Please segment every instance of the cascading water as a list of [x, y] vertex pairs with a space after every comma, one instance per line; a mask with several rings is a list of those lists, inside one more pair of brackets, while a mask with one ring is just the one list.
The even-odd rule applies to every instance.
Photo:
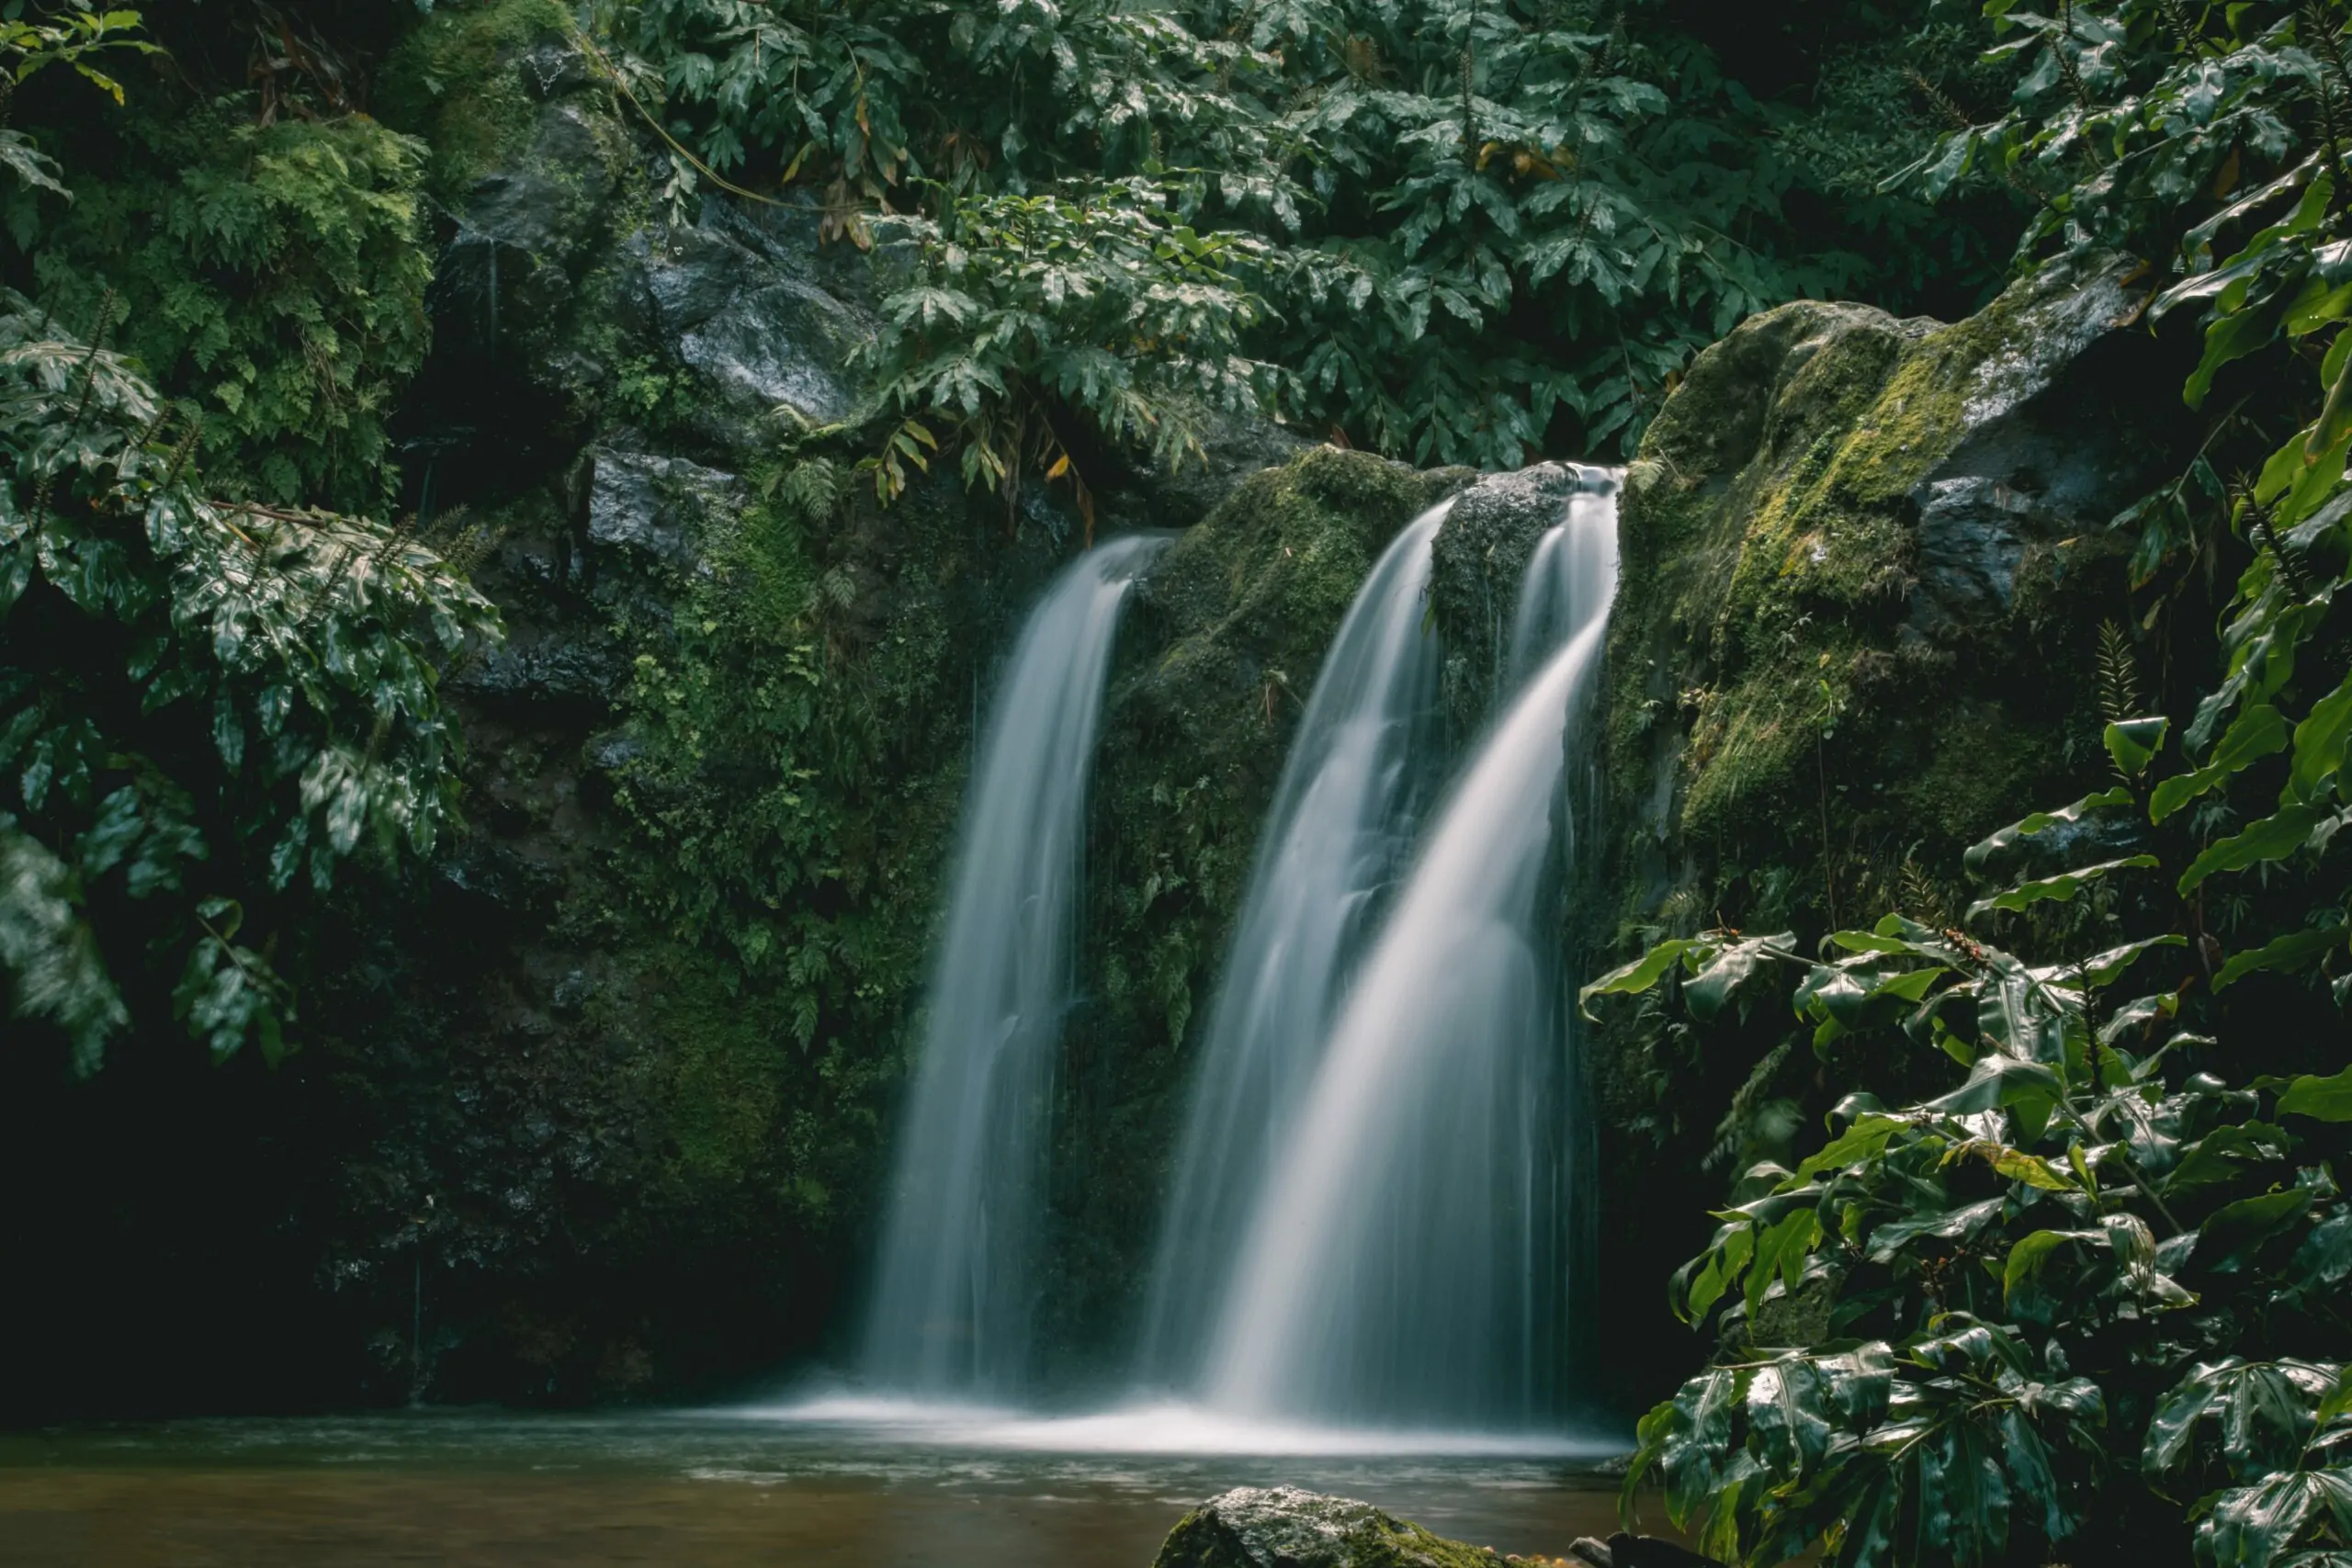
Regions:
[[1581, 488], [1569, 497], [1566, 518], [1541, 535], [1523, 571], [1511, 628], [1506, 691], [1516, 691], [1580, 627], [1605, 613], [1614, 583], [1614, 482], [1608, 469], [1578, 467], [1576, 471]]
[[1239, 1415], [1349, 1423], [1488, 1426], [1537, 1421], [1554, 1413], [1568, 1291], [1573, 1084], [1555, 964], [1553, 899], [1573, 849], [1574, 823], [1563, 786], [1570, 751], [1582, 751], [1581, 716], [1599, 657], [1615, 567], [1614, 477], [1593, 472], [1552, 547], [1590, 578], [1568, 585], [1577, 620], [1522, 686], [1449, 798], [1347, 1000], [1245, 1236], [1216, 1329], [1205, 1389], [1211, 1405]]
[[1382, 891], [1398, 874], [1430, 792], [1442, 747], [1439, 639], [1423, 626], [1433, 540], [1451, 502], [1423, 514], [1398, 535], [1379, 559], [1340, 625], [1309, 699], [1275, 794], [1207, 1031], [1155, 1263], [1139, 1362], [1144, 1383], [1184, 1387], [1197, 1379], [1208, 1321], [1228, 1281], [1234, 1242], [1259, 1198], [1271, 1152], [1295, 1116]]
[[880, 1389], [933, 1397], [1002, 1396], [1019, 1392], [1031, 1369], [1031, 1314], [1037, 1288], [1036, 1221], [1044, 1201], [1048, 1106], [1064, 1016], [1070, 999], [1075, 913], [1080, 890], [1086, 798], [1115, 627], [1130, 586], [1168, 540], [1129, 536], [1097, 546], [1062, 571], [1023, 628], [997, 699], [966, 811], [944, 937], [931, 986], [922, 1060], [900, 1134], [896, 1176], [865, 1337], [863, 1365], [868, 1382]]

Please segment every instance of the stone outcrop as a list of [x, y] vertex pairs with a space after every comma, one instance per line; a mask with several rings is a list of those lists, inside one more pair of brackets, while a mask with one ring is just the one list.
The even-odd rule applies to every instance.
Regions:
[[1517, 1562], [1480, 1548], [1439, 1538], [1419, 1526], [1396, 1518], [1368, 1503], [1283, 1486], [1272, 1488], [1237, 1488], [1202, 1505], [1179, 1522], [1157, 1557], [1155, 1568], [1493, 1568], [1498, 1562]]
[[[1682, 934], [1717, 925], [1814, 935], [1896, 908], [1939, 924], [1957, 919], [1969, 897], [1960, 863], [1964, 846], [2033, 805], [2075, 798], [2099, 781], [2096, 642], [2103, 617], [2129, 625], [2124, 563], [2133, 541], [2109, 520], [2162, 478], [2164, 455], [2178, 450], [2180, 346], [2137, 329], [2151, 284], [2131, 260], [2091, 254], [2016, 284], [1975, 317], [1950, 325], [1848, 305], [1803, 301], [1757, 315], [1698, 357], [1645, 435], [1622, 500], [1622, 589], [1611, 628], [1603, 709], [1610, 809], [1600, 895], [1574, 919], [1569, 940], [1611, 963], [1647, 933]], [[1657, 1215], [1701, 1217], [1749, 1159], [1776, 1157], [1815, 1106], [1810, 1054], [1778, 1052], [1787, 1016], [1768, 998], [1701, 1059], [1622, 1008], [1586, 1046], [1603, 1127], [1602, 1172], [1644, 1171], [1640, 1224], [1615, 1208], [1603, 1213], [1611, 1276], [1663, 1280], [1704, 1237]], [[1644, 1292], [1611, 1294], [1609, 1333], [1669, 1364], [1689, 1347]], [[1835, 1079], [1900, 1073], [1900, 1063], [1838, 1066]], [[1743, 1110], [1715, 1127], [1736, 1091]]]
[[1618, 1533], [1606, 1541], [1580, 1537], [1559, 1557], [1522, 1557], [1439, 1537], [1418, 1524], [1400, 1520], [1369, 1503], [1287, 1486], [1235, 1488], [1188, 1512], [1170, 1534], [1155, 1562], [1155, 1568], [1491, 1568], [1520, 1563], [1526, 1568], [1722, 1568], [1719, 1564], [1667, 1539]]

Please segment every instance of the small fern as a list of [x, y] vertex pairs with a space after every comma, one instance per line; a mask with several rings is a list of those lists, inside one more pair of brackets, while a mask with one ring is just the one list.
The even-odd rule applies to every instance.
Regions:
[[2129, 635], [2113, 618], [2103, 620], [2099, 627], [2097, 663], [2099, 705], [2103, 718], [2110, 724], [2141, 716], [2146, 709]]

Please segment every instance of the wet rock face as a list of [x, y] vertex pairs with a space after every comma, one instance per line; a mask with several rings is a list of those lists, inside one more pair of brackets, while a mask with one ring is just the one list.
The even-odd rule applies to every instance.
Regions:
[[1488, 1551], [1438, 1537], [1417, 1525], [1397, 1519], [1367, 1503], [1286, 1487], [1238, 1488], [1208, 1501], [1184, 1517], [1166, 1540], [1154, 1568], [1492, 1568], [1502, 1560]]
[[855, 412], [857, 394], [848, 367], [853, 353], [874, 336], [872, 318], [814, 280], [808, 253], [714, 200], [693, 227], [664, 232], [645, 230], [629, 241], [624, 296], [642, 330], [671, 346], [679, 363], [700, 376], [718, 399], [703, 421], [716, 436], [739, 439], [784, 410], [804, 426], [838, 423]]
[[1456, 728], [1465, 734], [1474, 732], [1488, 715], [1510, 635], [1510, 624], [1525, 569], [1540, 537], [1564, 517], [1569, 500], [1582, 486], [1576, 465], [1548, 461], [1509, 473], [1469, 477], [1433, 542], [1430, 615], [1447, 649], [1444, 691]]
[[746, 491], [738, 476], [677, 457], [602, 449], [594, 454], [586, 529], [592, 546], [640, 552], [645, 557], [684, 570], [701, 570], [706, 541], [744, 505]]

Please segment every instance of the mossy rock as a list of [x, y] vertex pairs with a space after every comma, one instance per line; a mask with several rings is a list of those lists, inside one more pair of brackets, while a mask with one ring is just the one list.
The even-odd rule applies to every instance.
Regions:
[[1563, 520], [1570, 499], [1584, 484], [1573, 465], [1544, 462], [1513, 472], [1483, 477], [1464, 490], [1433, 541], [1429, 616], [1443, 638], [1447, 655], [1443, 682], [1447, 705], [1456, 728], [1467, 733], [1483, 721], [1502, 682], [1513, 616], [1528, 563], [1542, 535]]
[[[1973, 318], [1949, 325], [1846, 304], [1803, 301], [1757, 315], [1697, 358], [1646, 434], [1623, 491], [1620, 592], [1612, 614], [1600, 711], [1608, 804], [1599, 895], [1571, 916], [1567, 945], [1601, 967], [1655, 937], [1720, 926], [1816, 935], [1897, 908], [1940, 925], [1956, 920], [1968, 901], [1960, 859], [1968, 843], [2030, 809], [2098, 788], [2102, 769], [2096, 647], [2102, 620], [2133, 626], [2124, 565], [2131, 541], [2109, 522], [2163, 479], [2181, 450], [2180, 344], [2135, 329], [2150, 287], [2131, 259], [2093, 254], [2036, 271]], [[1640, 1009], [1611, 1007], [1584, 1048], [1594, 1083], [1603, 1190], [1642, 1191], [1640, 1214], [1605, 1211], [1602, 1271], [1611, 1278], [1660, 1279], [1705, 1240], [1657, 1214], [1703, 1215], [1747, 1160], [1787, 1156], [1789, 1137], [1817, 1123], [1826, 1083], [1868, 1087], [1893, 1101], [1929, 1063], [1834, 1058], [1825, 1077], [1809, 1050], [1783, 1051], [1789, 1015], [1769, 993], [1706, 1035], [1704, 1053]], [[1649, 1298], [1610, 1293], [1602, 1329], [1616, 1345], [1657, 1343], [1662, 1366], [1689, 1352]], [[1735, 1098], [1750, 1111], [1718, 1124]]]
[[[2091, 643], [2102, 613], [2122, 616], [2121, 541], [2104, 526], [2149, 475], [2168, 416], [2146, 394], [2151, 340], [2124, 333], [2145, 299], [2130, 261], [2107, 256], [2043, 271], [1958, 325], [1897, 320], [1861, 306], [1802, 302], [1758, 315], [1700, 357], [1645, 437], [1622, 503], [1623, 589], [1611, 634], [1607, 746], [1619, 811], [1621, 918], [1652, 919], [1679, 894], [1738, 924], [1810, 924], [1869, 908], [1892, 859], [1951, 874], [1964, 843], [2059, 785], [2091, 705]], [[1769, 864], [1796, 873], [1770, 898], [1756, 869]]]
[[1285, 1487], [1232, 1489], [1187, 1514], [1170, 1533], [1156, 1560], [1155, 1568], [1492, 1568], [1503, 1559], [1487, 1550], [1441, 1538], [1417, 1524], [1397, 1519], [1368, 1503]]
[[551, 96], [587, 85], [590, 71], [569, 40], [579, 32], [577, 24], [561, 0], [459, 0], [443, 4], [411, 31], [387, 59], [380, 72], [374, 108], [388, 124], [424, 139], [434, 149], [432, 177], [436, 195], [447, 203], [460, 200], [471, 181], [525, 157], [537, 129], [541, 105]]

